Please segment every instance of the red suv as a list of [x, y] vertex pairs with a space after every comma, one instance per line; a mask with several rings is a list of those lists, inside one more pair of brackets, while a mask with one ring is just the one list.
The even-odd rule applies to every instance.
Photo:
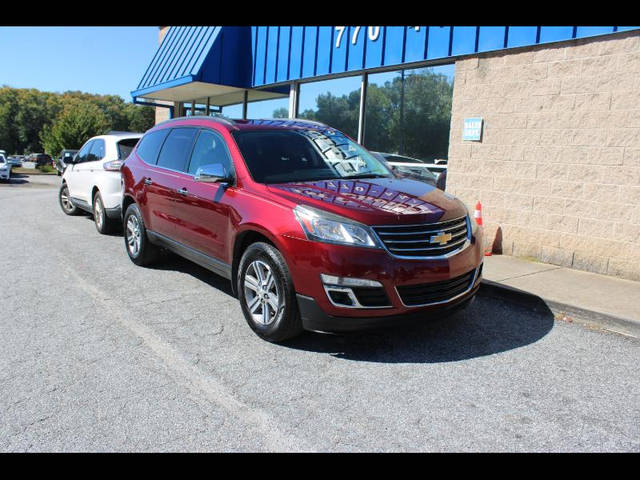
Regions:
[[275, 342], [290, 338], [305, 330], [329, 332], [346, 331], [446, 313], [470, 303], [479, 286], [483, 262], [482, 233], [460, 200], [417, 179], [396, 177], [385, 164], [344, 134], [326, 125], [302, 120], [230, 120], [220, 117], [184, 117], [159, 124], [145, 134], [122, 167], [123, 194], [122, 207], [126, 250], [133, 263], [144, 266], [155, 260], [160, 249], [168, 249], [231, 280], [249, 326], [263, 339]]

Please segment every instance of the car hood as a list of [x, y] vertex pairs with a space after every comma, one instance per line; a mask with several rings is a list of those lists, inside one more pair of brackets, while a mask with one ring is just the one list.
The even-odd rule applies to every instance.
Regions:
[[466, 215], [467, 211], [463, 203], [455, 197], [438, 189], [431, 185], [415, 179], [394, 177], [350, 180], [328, 180], [304, 182], [295, 182], [269, 185], [268, 190], [295, 203], [308, 205], [335, 213], [369, 225], [427, 223], [442, 221]]

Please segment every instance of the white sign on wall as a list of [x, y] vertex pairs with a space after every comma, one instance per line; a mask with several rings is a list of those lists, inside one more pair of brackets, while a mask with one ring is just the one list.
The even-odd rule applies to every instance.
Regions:
[[463, 140], [476, 141], [480, 141], [482, 136], [483, 118], [481, 117], [475, 117], [471, 118], [464, 118], [463, 136]]

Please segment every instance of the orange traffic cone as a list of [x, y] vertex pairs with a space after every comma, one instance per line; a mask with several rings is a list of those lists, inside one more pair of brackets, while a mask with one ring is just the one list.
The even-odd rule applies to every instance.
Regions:
[[[482, 207], [481, 203], [479, 200], [476, 204], [474, 214], [474, 218], [476, 222], [479, 226], [483, 226]], [[491, 256], [492, 254], [492, 250], [490, 245], [486, 251], [485, 249], [484, 255], [487, 256]]]
[[474, 217], [476, 222], [479, 226], [483, 226], [482, 211], [482, 206], [480, 201], [479, 200], [476, 204], [474, 213]]

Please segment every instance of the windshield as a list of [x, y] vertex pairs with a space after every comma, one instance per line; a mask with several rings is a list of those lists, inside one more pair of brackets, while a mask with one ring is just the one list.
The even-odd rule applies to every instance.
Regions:
[[5, 158], [1, 153], [0, 156], [0, 163], [5, 163]]
[[331, 129], [323, 130], [306, 129], [286, 130], [275, 130], [243, 131], [235, 131], [233, 134], [253, 179], [260, 183], [279, 183], [334, 179], [392, 177], [392, 173], [377, 159], [363, 148], [340, 132]]

